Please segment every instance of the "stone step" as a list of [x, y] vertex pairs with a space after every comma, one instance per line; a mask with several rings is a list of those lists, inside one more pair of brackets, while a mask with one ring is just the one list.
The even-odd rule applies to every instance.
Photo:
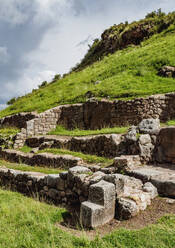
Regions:
[[77, 165], [82, 165], [83, 163], [82, 159], [80, 158], [69, 155], [56, 155], [49, 153], [39, 153], [41, 154], [25, 153], [23, 152], [10, 149], [5, 149], [7, 150], [0, 150], [0, 159], [1, 159], [14, 163], [22, 163], [33, 166], [43, 166], [57, 168], [64, 169], [68, 169]]
[[124, 142], [124, 135], [120, 134], [106, 134], [102, 135], [98, 135], [84, 136], [79, 137], [55, 136], [50, 135], [42, 136], [36, 136], [31, 138], [27, 138], [26, 143], [27, 146], [32, 147], [40, 147], [40, 149], [49, 148], [59, 148], [71, 150], [71, 151], [82, 152], [86, 154], [90, 154], [94, 155], [107, 157], [111, 158], [119, 155], [122, 153], [126, 154], [126, 146], [125, 148], [123, 144]]
[[81, 221], [83, 226], [87, 227], [94, 228], [100, 225], [102, 225], [110, 221], [114, 218], [115, 214], [115, 204], [116, 200], [115, 185], [112, 183], [106, 182], [108, 181], [101, 180], [101, 181], [97, 183], [90, 186], [89, 191], [89, 196], [88, 201], [83, 202], [81, 205], [81, 211], [80, 215]]
[[168, 168], [167, 166], [163, 167], [164, 166], [153, 166], [147, 165], [149, 166], [145, 166], [136, 168], [129, 172], [129, 175], [133, 176], [140, 179], [144, 182], [151, 182], [157, 189], [159, 194], [162, 196], [175, 198], [175, 165], [173, 170], [172, 165]]
[[124, 173], [130, 176], [140, 179], [145, 183], [147, 182], [151, 182], [157, 189], [159, 194], [166, 197], [171, 197], [175, 198], [175, 165], [171, 164], [167, 164], [163, 165], [164, 164], [154, 165], [144, 165], [139, 164], [139, 159], [138, 161], [137, 156], [122, 156], [120, 157], [116, 157], [114, 160], [114, 164], [113, 164], [116, 169], [117, 173]]

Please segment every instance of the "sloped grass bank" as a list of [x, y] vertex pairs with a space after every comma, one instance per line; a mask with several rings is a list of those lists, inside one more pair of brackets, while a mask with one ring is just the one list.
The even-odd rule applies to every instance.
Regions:
[[[59, 80], [37, 90], [20, 98], [13, 104], [0, 112], [0, 117], [24, 111], [35, 111], [42, 112], [50, 108], [63, 104], [82, 102], [87, 101], [86, 93], [90, 90], [92, 95], [98, 98], [108, 97], [110, 99], [129, 99], [139, 97], [144, 97], [150, 95], [175, 91], [175, 79], [171, 78], [163, 78], [157, 75], [159, 69], [164, 65], [168, 65], [175, 66], [174, 58], [175, 56], [175, 28], [173, 24], [169, 28], [162, 33], [155, 35], [146, 41], [142, 42], [140, 46], [126, 48], [106, 57], [102, 60], [94, 64], [79, 72], [74, 72]], [[96, 80], [101, 82], [99, 84], [95, 84]]]
[[173, 215], [166, 216], [160, 219], [157, 224], [149, 226], [140, 230], [135, 230], [119, 229], [106, 236], [103, 238], [96, 236], [94, 240], [90, 241], [87, 237], [83, 235], [79, 238], [69, 234], [57, 227], [57, 223], [61, 222], [67, 213], [65, 209], [60, 208], [45, 204], [23, 196], [17, 193], [6, 191], [0, 189], [0, 207], [1, 211], [0, 220], [1, 223], [0, 228], [0, 247], [3, 248], [67, 248], [102, 248], [106, 247], [111, 248], [162, 248], [175, 248], [175, 216]]
[[31, 166], [23, 164], [12, 163], [2, 160], [0, 160], [0, 167], [2, 167], [10, 169], [19, 170], [21, 171], [36, 172], [47, 174], [58, 174], [64, 170], [62, 170], [49, 168], [45, 167]]

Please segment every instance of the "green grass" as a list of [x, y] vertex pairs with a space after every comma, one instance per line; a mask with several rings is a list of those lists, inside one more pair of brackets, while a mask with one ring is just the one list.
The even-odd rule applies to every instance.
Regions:
[[6, 128], [0, 128], [0, 135], [5, 136], [7, 136], [16, 135], [20, 130], [16, 128], [10, 127]]
[[75, 152], [67, 150], [53, 148], [49, 148], [51, 149], [47, 149], [41, 150], [37, 153], [41, 153], [45, 152], [61, 155], [70, 155], [81, 158], [84, 162], [91, 163], [100, 163], [104, 166], [105, 166], [109, 165], [113, 163], [113, 160], [107, 158], [101, 157], [95, 156], [97, 155], [92, 155], [86, 154], [79, 152]]
[[169, 120], [171, 121], [167, 121], [166, 124], [166, 125], [171, 126], [175, 126], [175, 120]]
[[64, 126], [58, 125], [55, 130], [53, 130], [47, 134], [51, 135], [55, 135], [72, 136], [84, 136], [89, 135], [106, 134], [113, 134], [111, 133], [121, 134], [126, 133], [128, 129], [128, 127], [120, 127], [106, 128], [95, 130], [81, 130], [77, 128], [73, 130], [68, 130], [63, 127]]
[[[164, 65], [170, 65], [175, 66], [175, 26], [171, 25], [167, 30], [162, 33], [154, 35], [149, 39], [142, 42], [140, 46], [131, 47], [118, 51], [111, 55], [106, 56], [103, 60], [99, 61], [79, 72], [74, 72], [63, 78], [55, 82], [50, 84], [20, 98], [12, 105], [0, 112], [0, 117], [24, 111], [35, 111], [42, 112], [50, 108], [63, 104], [82, 102], [85, 102], [87, 99], [85, 95], [90, 90], [94, 96], [100, 99], [106, 97], [110, 99], [132, 99], [138, 97], [145, 97], [154, 94], [166, 93], [175, 91], [175, 79], [171, 78], [164, 78], [157, 75], [159, 68]], [[102, 82], [97, 85], [94, 84], [98, 79]]]
[[23, 146], [23, 147], [19, 149], [21, 152], [27, 153], [31, 152], [33, 148], [29, 147], [26, 145]]
[[149, 226], [140, 230], [133, 230], [119, 229], [102, 238], [96, 236], [94, 240], [90, 241], [84, 234], [79, 238], [67, 233], [55, 225], [63, 220], [63, 216], [67, 214], [66, 210], [39, 202], [29, 198], [25, 197], [18, 193], [0, 190], [0, 207], [1, 211], [0, 220], [0, 248], [76, 248], [106, 248], [104, 247], [113, 248], [175, 248], [175, 215], [163, 217], [157, 224]]
[[0, 167], [5, 167], [9, 169], [19, 170], [21, 171], [38, 172], [46, 174], [58, 174], [63, 171], [63, 170], [48, 168], [44, 167], [30, 166], [23, 164], [12, 163], [2, 160], [0, 160]]
[[161, 123], [161, 127], [174, 126], [175, 126], [175, 120], [170, 120], [164, 123]]

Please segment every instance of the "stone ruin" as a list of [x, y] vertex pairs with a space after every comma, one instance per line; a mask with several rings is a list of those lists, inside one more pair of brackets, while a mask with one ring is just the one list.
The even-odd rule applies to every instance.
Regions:
[[[175, 94], [170, 94], [155, 96], [144, 99], [138, 99], [126, 102], [108, 102], [106, 101], [81, 104], [60, 106], [42, 113], [33, 119], [27, 121], [21, 131], [16, 137], [14, 148], [19, 148], [25, 143], [33, 149], [33, 153], [24, 153], [16, 150], [0, 149], [0, 158], [9, 161], [19, 163], [21, 162], [33, 166], [37, 165], [58, 168], [62, 168], [68, 170], [57, 175], [48, 175], [40, 173], [24, 172], [4, 168], [0, 168], [0, 185], [30, 196], [37, 196], [41, 200], [58, 205], [69, 206], [78, 205], [80, 209], [80, 222], [84, 227], [93, 228], [106, 223], [115, 218], [122, 220], [131, 218], [147, 208], [147, 207], [157, 195], [168, 197], [175, 198], [175, 169], [174, 165], [175, 159], [175, 127], [160, 128], [160, 120], [166, 120], [175, 116]], [[73, 128], [78, 124], [81, 129], [93, 129], [102, 127], [109, 123], [110, 126], [125, 124], [133, 124], [136, 126], [131, 126], [126, 134], [121, 134], [99, 135], [84, 137], [62, 137], [45, 135], [46, 133], [55, 128], [57, 124], [61, 124], [68, 128]], [[107, 167], [103, 168], [98, 165], [90, 165], [85, 163], [82, 159], [67, 155], [55, 155], [47, 153], [35, 154], [35, 152], [45, 148], [62, 148], [74, 151], [79, 151], [84, 153], [113, 158], [113, 163]]]

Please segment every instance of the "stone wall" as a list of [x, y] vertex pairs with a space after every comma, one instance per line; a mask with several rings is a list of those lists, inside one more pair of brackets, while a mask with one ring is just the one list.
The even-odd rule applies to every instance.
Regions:
[[137, 214], [142, 210], [145, 210], [147, 206], [151, 204], [151, 200], [157, 196], [157, 189], [151, 184], [144, 184], [139, 180], [131, 177], [118, 174], [108, 175], [99, 171], [94, 173], [88, 168], [81, 166], [72, 167], [68, 172], [63, 172], [59, 174], [49, 175], [33, 172], [25, 172], [14, 170], [9, 170], [4, 168], [0, 168], [0, 186], [4, 186], [9, 189], [22, 193], [29, 196], [36, 197], [47, 202], [56, 204], [57, 205], [64, 204], [64, 206], [72, 205], [81, 206], [81, 216], [82, 224], [87, 227], [95, 227], [108, 222], [113, 219], [115, 215], [120, 219], [128, 219]]
[[31, 112], [27, 113], [19, 113], [14, 115], [3, 117], [5, 118], [0, 119], [0, 127], [15, 127], [20, 129], [22, 128], [26, 128], [26, 122], [32, 119], [37, 118], [38, 114], [34, 112]]
[[26, 137], [37, 135], [42, 135], [47, 133], [51, 130], [55, 128], [57, 124], [62, 125], [69, 129], [77, 128], [84, 129], [99, 129], [105, 127], [136, 125], [143, 119], [152, 118], [158, 118], [163, 122], [167, 120], [171, 119], [175, 117], [175, 93], [171, 93], [163, 95], [156, 95], [146, 98], [139, 98], [134, 100], [124, 101], [121, 100], [112, 102], [110, 101], [90, 101], [83, 104], [67, 105], [59, 106], [42, 113], [36, 118], [27, 122], [26, 127], [17, 137], [16, 141], [15, 148], [21, 147], [24, 143]]
[[16, 171], [16, 170], [0, 168], [0, 185], [12, 190], [17, 191], [26, 195], [30, 196], [34, 196], [44, 201], [56, 204], [56, 205], [63, 204], [69, 205], [70, 204], [80, 204], [80, 202], [86, 200], [88, 196], [88, 185], [84, 187], [76, 182], [74, 176], [71, 172], [65, 172], [58, 174], [48, 175], [40, 173]]
[[26, 153], [19, 151], [7, 149], [3, 149], [5, 150], [0, 150], [0, 159], [1, 159], [14, 163], [21, 163], [33, 166], [44, 166], [54, 168], [64, 169], [68, 169], [77, 165], [81, 165], [84, 163], [83, 162], [80, 158], [69, 155], [57, 155], [49, 153], [39, 153], [41, 154]]
[[137, 146], [137, 144], [133, 144], [134, 142], [130, 143], [125, 139], [125, 135], [117, 134], [109, 134], [107, 135], [99, 135], [80, 137], [58, 137], [49, 135], [43, 136], [36, 136], [29, 138], [27, 138], [26, 143], [27, 146], [34, 148], [39, 147], [40, 150], [47, 148], [54, 148], [65, 149], [77, 152], [82, 152], [86, 154], [90, 154], [100, 156], [111, 158], [118, 156], [122, 154], [133, 154], [130, 148], [134, 149], [132, 148]]

